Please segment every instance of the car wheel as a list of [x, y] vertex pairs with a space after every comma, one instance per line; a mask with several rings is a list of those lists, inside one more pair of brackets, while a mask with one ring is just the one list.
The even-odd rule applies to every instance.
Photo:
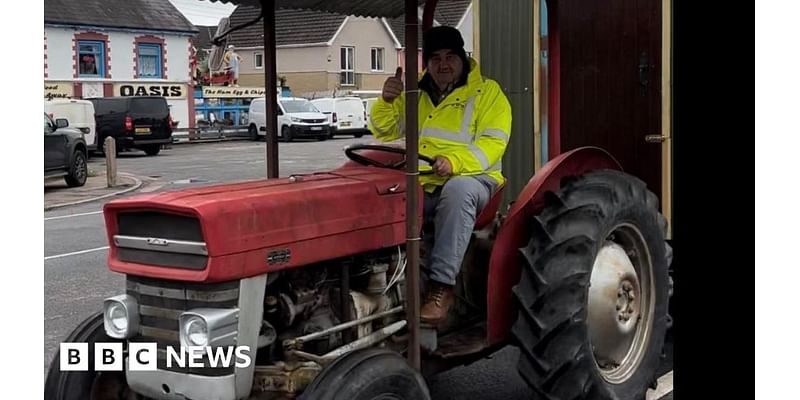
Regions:
[[259, 139], [258, 133], [257, 129], [255, 125], [250, 125], [248, 130], [249, 132], [249, 136], [252, 141], [258, 141]]
[[76, 187], [83, 186], [86, 182], [88, 175], [88, 170], [85, 152], [76, 149], [70, 161], [68, 175], [64, 177], [66, 182], [69, 187]]
[[149, 145], [144, 148], [145, 153], [149, 156], [154, 156], [159, 154], [161, 147], [161, 145], [157, 144], [152, 144], [154, 145]]
[[288, 126], [284, 126], [281, 130], [281, 136], [284, 142], [291, 142], [294, 140], [293, 139], [290, 128]]

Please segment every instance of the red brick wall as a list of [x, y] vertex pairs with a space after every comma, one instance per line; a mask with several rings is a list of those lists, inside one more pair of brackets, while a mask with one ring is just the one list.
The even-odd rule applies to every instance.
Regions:
[[47, 53], [47, 37], [46, 32], [45, 30], [44, 37], [44, 78], [46, 79], [48, 78], [48, 74]]
[[195, 128], [196, 124], [195, 106], [194, 97], [194, 69], [196, 66], [196, 52], [192, 44], [191, 39], [187, 39], [190, 59], [189, 68], [189, 75], [187, 99], [188, 105], [188, 128]]

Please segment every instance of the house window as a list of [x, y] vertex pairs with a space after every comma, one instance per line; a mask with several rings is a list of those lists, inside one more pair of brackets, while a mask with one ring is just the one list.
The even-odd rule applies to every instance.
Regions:
[[161, 57], [161, 46], [157, 44], [138, 44], [138, 77], [145, 78], [162, 78], [161, 64], [162, 66]]
[[254, 64], [256, 69], [263, 69], [263, 53], [255, 53], [254, 56]]
[[355, 76], [354, 67], [354, 47], [342, 47], [340, 51], [341, 68], [340, 77], [340, 84], [344, 86], [351, 86], [355, 84], [354, 74]]
[[384, 48], [371, 48], [371, 71], [377, 72], [381, 72], [384, 70], [383, 65], [383, 58]]
[[105, 67], [104, 62], [105, 58], [104, 47], [104, 43], [97, 41], [78, 41], [79, 76], [84, 77], [105, 77]]

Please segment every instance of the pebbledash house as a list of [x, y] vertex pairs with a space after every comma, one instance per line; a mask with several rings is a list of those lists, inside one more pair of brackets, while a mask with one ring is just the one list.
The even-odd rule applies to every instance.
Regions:
[[45, 100], [56, 98], [79, 98], [126, 96], [162, 96], [167, 99], [173, 120], [177, 122], [179, 128], [194, 127], [194, 108], [192, 80], [192, 62], [194, 51], [190, 40], [198, 30], [167, 0], [44, 0], [44, 72]]

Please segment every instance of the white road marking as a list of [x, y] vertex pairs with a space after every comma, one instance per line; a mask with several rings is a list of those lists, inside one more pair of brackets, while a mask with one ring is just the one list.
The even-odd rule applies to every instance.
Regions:
[[673, 371], [670, 371], [658, 379], [657, 389], [653, 390], [648, 390], [646, 396], [646, 400], [657, 400], [663, 397], [673, 391]]
[[91, 212], [75, 214], [64, 215], [60, 216], [50, 217], [44, 218], [44, 221], [69, 218], [90, 215], [99, 214], [103, 212], [102, 210], [99, 211]]
[[102, 250], [105, 250], [109, 248], [109, 246], [105, 246], [103, 247], [102, 247], [74, 252], [56, 255], [48, 256], [44, 257], [45, 262], [46, 261], [52, 259], [65, 257], [75, 255], [83, 254]]

